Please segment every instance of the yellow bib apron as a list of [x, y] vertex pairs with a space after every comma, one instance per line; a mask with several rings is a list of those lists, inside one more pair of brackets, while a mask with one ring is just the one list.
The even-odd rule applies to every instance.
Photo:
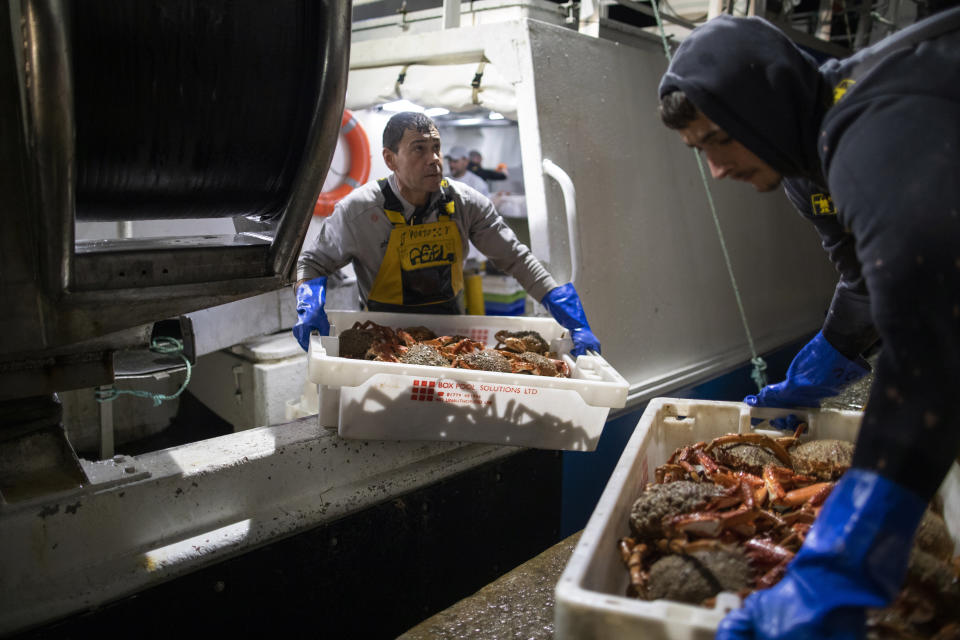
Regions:
[[393, 226], [384, 256], [368, 297], [367, 306], [370, 311], [394, 311], [424, 313], [462, 313], [461, 304], [463, 285], [463, 257], [461, 236], [456, 223], [451, 219], [455, 214], [454, 202], [446, 180], [441, 181], [441, 196], [435, 206], [439, 208], [437, 222], [418, 224], [413, 219], [409, 224], [404, 217], [402, 204], [389, 186], [385, 178], [378, 182], [385, 199], [385, 213]]

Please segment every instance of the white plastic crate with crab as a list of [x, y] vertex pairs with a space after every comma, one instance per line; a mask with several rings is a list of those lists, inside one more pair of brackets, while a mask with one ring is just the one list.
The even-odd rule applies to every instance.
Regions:
[[[573, 359], [569, 354], [572, 344], [565, 329], [551, 318], [491, 316], [472, 316], [330, 311], [331, 336], [312, 335], [308, 360], [308, 380], [318, 385], [320, 425], [337, 429], [342, 438], [394, 440], [441, 440], [489, 443], [551, 449], [587, 451], [595, 449], [610, 409], [624, 407], [629, 384], [601, 355], [586, 355]], [[493, 348], [498, 331], [537, 331], [570, 369], [570, 377], [556, 377], [354, 359], [339, 357], [339, 335], [359, 322], [369, 321], [394, 329], [423, 325], [438, 335], [462, 335]]]
[[[729, 609], [739, 606], [741, 599], [734, 593], [720, 592], [712, 608], [661, 599], [648, 601], [626, 596], [630, 578], [619, 551], [618, 542], [630, 533], [629, 517], [632, 506], [647, 484], [654, 481], [656, 468], [664, 464], [676, 449], [731, 433], [765, 433], [779, 436], [783, 433], [752, 426], [758, 419], [768, 419], [792, 413], [801, 416], [809, 428], [801, 439], [836, 439], [854, 442], [863, 414], [856, 411], [757, 409], [740, 402], [722, 402], [667, 398], [655, 398], [649, 402], [614, 471], [556, 587], [555, 634], [556, 639], [602, 638], [609, 640], [644, 638], [654, 640], [708, 640], [714, 637], [717, 626]], [[960, 553], [960, 467], [954, 463], [939, 492], [943, 502], [943, 515], [954, 544], [953, 555]]]

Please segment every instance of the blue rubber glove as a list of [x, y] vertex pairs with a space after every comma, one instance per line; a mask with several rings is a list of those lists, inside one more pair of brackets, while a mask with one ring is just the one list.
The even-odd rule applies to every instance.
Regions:
[[898, 594], [904, 580], [914, 534], [926, 508], [924, 501], [911, 491], [871, 471], [851, 469], [837, 483], [784, 577], [772, 588], [750, 594], [742, 608], [728, 613], [717, 629], [716, 640], [804, 640], [818, 638], [859, 639], [864, 637], [865, 608], [884, 607]]
[[324, 336], [329, 335], [330, 325], [324, 310], [327, 276], [321, 276], [302, 283], [297, 290], [297, 309], [298, 319], [292, 330], [294, 335], [301, 346], [305, 351], [309, 351], [310, 334], [314, 329]]
[[574, 347], [571, 351], [571, 355], [576, 356], [583, 355], [588, 349], [600, 353], [600, 343], [592, 332], [586, 318], [581, 301], [571, 282], [562, 286], [556, 287], [548, 292], [541, 302], [559, 324], [570, 331]]
[[744, 402], [752, 406], [785, 408], [790, 407], [819, 407], [821, 399], [836, 395], [848, 384], [865, 376], [870, 370], [864, 363], [858, 363], [848, 359], [834, 348], [819, 332], [795, 357], [789, 366], [784, 382], [765, 386], [757, 395], [746, 396]]
[[[784, 416], [775, 418], [767, 419], [755, 417], [751, 417], [751, 425], [757, 427], [761, 425], [765, 422], [771, 427], [784, 431], [795, 432], [801, 423], [806, 422], [794, 414], [789, 414]], [[807, 432], [809, 427], [805, 426], [803, 433]]]

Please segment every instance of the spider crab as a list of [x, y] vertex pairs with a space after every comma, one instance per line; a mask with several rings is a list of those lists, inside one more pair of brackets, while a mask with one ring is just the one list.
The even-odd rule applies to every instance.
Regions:
[[[666, 556], [718, 548], [735, 549], [747, 558], [755, 573], [749, 588], [765, 588], [778, 580], [802, 542], [834, 483], [820, 478], [837, 478], [849, 465], [849, 458], [837, 454], [846, 448], [828, 440], [826, 445], [806, 446], [798, 452], [798, 437], [806, 425], [801, 425], [793, 436], [774, 438], [759, 433], [729, 434], [678, 448], [655, 472], [656, 484], [650, 484], [634, 506], [634, 512], [641, 510], [655, 515], [656, 526], [640, 526], [636, 515], [631, 516], [631, 535], [621, 549], [631, 576], [632, 591], [637, 594], [658, 592], [646, 583], [653, 575], [651, 566]], [[668, 509], [650, 512], [657, 492], [669, 492]], [[701, 496], [697, 499], [681, 499], [686, 494]], [[704, 491], [690, 493], [698, 486], [704, 486]]]
[[459, 335], [438, 336], [427, 327], [413, 326], [397, 330], [369, 321], [357, 322], [349, 329], [340, 334], [340, 356], [349, 358], [514, 373], [521, 373], [552, 377], [570, 377], [570, 370], [566, 362], [552, 358], [546, 342], [539, 333], [532, 331], [511, 332], [504, 330], [496, 333], [497, 348], [489, 350], [484, 343]]
[[532, 331], [528, 331], [510, 332], [505, 330], [501, 330], [495, 334], [495, 338], [498, 342], [495, 348], [517, 353], [531, 352], [543, 355], [547, 354], [549, 350], [549, 345], [546, 341], [538, 332]]

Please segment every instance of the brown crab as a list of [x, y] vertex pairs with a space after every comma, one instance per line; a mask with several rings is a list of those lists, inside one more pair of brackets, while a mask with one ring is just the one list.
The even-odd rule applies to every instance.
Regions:
[[736, 470], [743, 470], [755, 474], [760, 474], [766, 465], [779, 463], [786, 466], [791, 466], [791, 458], [784, 445], [772, 438], [763, 434], [751, 433], [742, 434], [727, 434], [714, 439], [704, 448], [707, 454], [713, 453], [717, 462]]
[[851, 466], [854, 446], [851, 442], [831, 439], [823, 439], [806, 442], [791, 448], [790, 453], [793, 469], [799, 473], [814, 476], [822, 480], [836, 480]]
[[510, 360], [497, 351], [489, 349], [485, 349], [463, 354], [457, 356], [453, 362], [453, 367], [478, 370], [502, 372], [512, 372]]
[[[501, 331], [496, 334], [497, 339], [506, 344], [502, 351], [488, 350], [485, 344], [462, 335], [437, 336], [431, 329], [423, 326], [412, 326], [395, 330], [369, 321], [358, 323], [340, 334], [340, 356], [348, 358], [423, 364], [434, 366], [447, 366], [503, 372], [524, 373], [552, 377], [570, 377], [570, 369], [564, 361], [552, 359], [546, 341], [535, 331]], [[470, 355], [484, 351], [490, 351], [482, 355]]]
[[[699, 555], [737, 548], [747, 559], [747, 585], [732, 583], [724, 587], [745, 597], [750, 590], [769, 588], [780, 580], [805, 539], [836, 479], [850, 466], [851, 443], [828, 440], [797, 444], [802, 427], [791, 437], [770, 438], [762, 434], [727, 434], [708, 442], [699, 442], [676, 449], [665, 464], [656, 469], [657, 484], [648, 486], [632, 508], [629, 521], [631, 536], [620, 539], [619, 550], [630, 576], [628, 594], [649, 599], [666, 598], [712, 606], [713, 597], [702, 599], [709, 592], [687, 587], [686, 583], [707, 576], [711, 586], [720, 579]], [[954, 612], [960, 609], [960, 557], [950, 560], [954, 546], [935, 504], [928, 511], [916, 537], [907, 584], [892, 607], [871, 614], [869, 638], [927, 638], [960, 640], [960, 627]]]
[[401, 329], [418, 342], [423, 342], [437, 338], [436, 333], [427, 327], [423, 326], [412, 326]]
[[399, 356], [399, 360], [404, 363], [410, 364], [446, 367], [450, 367], [450, 361], [441, 354], [436, 348], [423, 344], [415, 344], [408, 348]]
[[511, 365], [511, 371], [515, 373], [527, 373], [540, 376], [555, 377], [569, 377], [569, 369], [566, 363], [560, 360], [555, 360], [531, 351], [516, 353], [509, 351], [500, 351], [501, 354], [507, 358]]
[[375, 340], [377, 335], [368, 328], [366, 328], [358, 322], [351, 328], [346, 330], [339, 335], [339, 355], [346, 358], [363, 359]]
[[697, 550], [687, 554], [668, 555], [654, 562], [649, 569], [645, 593], [647, 599], [653, 600], [662, 598], [692, 604], [699, 604], [723, 591], [737, 592], [752, 585], [752, 571], [747, 557], [740, 551], [734, 548], [717, 548]]
[[517, 353], [532, 352], [539, 354], [546, 354], [549, 349], [549, 345], [539, 333], [534, 331], [526, 331], [512, 332], [505, 330], [501, 330], [495, 334], [495, 338], [498, 342], [496, 348]]
[[698, 483], [686, 480], [665, 484], [650, 484], [633, 504], [629, 519], [630, 529], [638, 539], [652, 542], [664, 536], [664, 519], [681, 514], [694, 511], [705, 506], [710, 500], [723, 494], [723, 489], [712, 484]]

